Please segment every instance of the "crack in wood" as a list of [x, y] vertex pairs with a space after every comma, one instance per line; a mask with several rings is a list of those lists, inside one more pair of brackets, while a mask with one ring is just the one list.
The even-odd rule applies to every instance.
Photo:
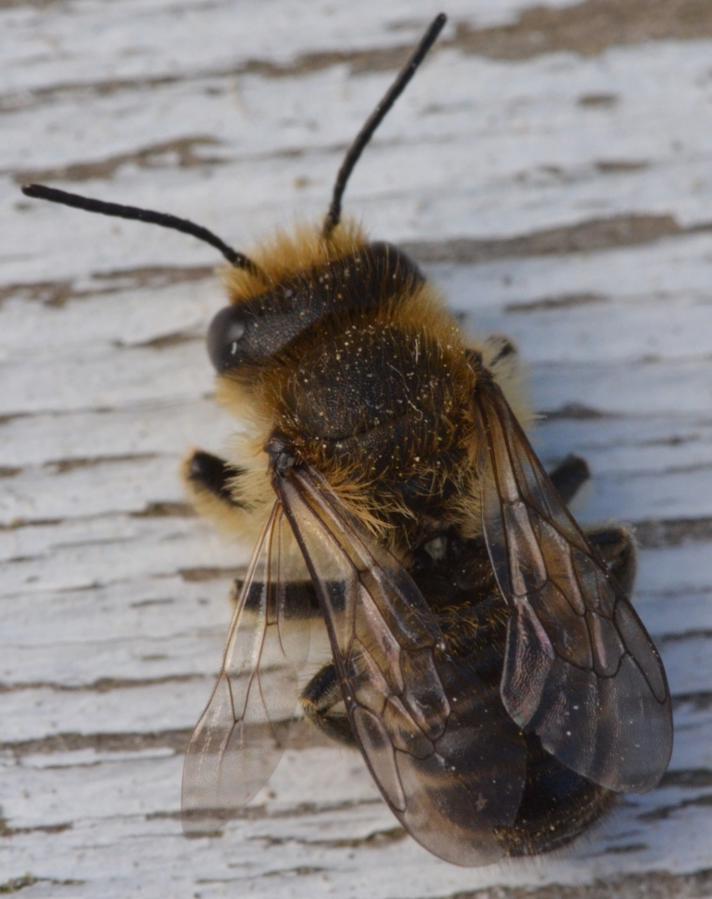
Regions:
[[14, 827], [10, 826], [4, 818], [0, 817], [0, 839], [37, 833], [49, 834], [49, 835], [61, 833], [73, 829], [73, 823], [68, 821], [55, 824]]
[[92, 457], [72, 457], [48, 460], [42, 463], [42, 468], [53, 468], [55, 474], [62, 474], [78, 470], [94, 468], [99, 466], [129, 463], [140, 463], [160, 458], [160, 454], [154, 453], [126, 453], [114, 455], [110, 454]]
[[609, 108], [615, 106], [619, 101], [618, 95], [611, 93], [591, 93], [582, 95], [577, 100], [578, 105], [585, 108]]
[[442, 241], [407, 241], [402, 247], [422, 263], [455, 263], [478, 264], [506, 258], [531, 257], [595, 252], [654, 243], [662, 239], [712, 231], [712, 223], [706, 222], [691, 226], [682, 226], [672, 214], [627, 213], [604, 217], [587, 219], [571, 224], [545, 228], [505, 238], [465, 238]]
[[705, 641], [712, 639], [712, 628], [696, 628], [672, 634], [667, 634], [657, 635], [657, 642], [664, 644], [681, 643], [698, 640]]
[[103, 677], [87, 683], [69, 684], [47, 681], [0, 682], [0, 694], [32, 690], [50, 690], [58, 692], [79, 693], [104, 693], [118, 690], [143, 688], [169, 684], [180, 684], [208, 680], [206, 676], [195, 673], [177, 673], [155, 677], [133, 678]]
[[464, 52], [500, 59], [521, 60], [552, 53], [569, 52], [584, 56], [598, 56], [613, 47], [665, 40], [696, 40], [712, 35], [712, 6], [704, 0], [621, 0], [585, 0], [580, 3], [558, 7], [540, 5], [523, 10], [514, 23], [479, 29], [467, 23], [458, 24], [453, 44]]
[[241, 566], [237, 565], [233, 567], [225, 567], [209, 566], [186, 568], [178, 568], [177, 573], [184, 581], [192, 583], [209, 581], [214, 580], [221, 580], [227, 577], [235, 578], [236, 574], [239, 570]]
[[619, 417], [613, 413], [606, 412], [584, 404], [579, 402], [571, 402], [563, 405], [555, 409], [544, 410], [539, 413], [542, 418], [554, 420], [560, 419], [591, 420], [614, 418]]
[[595, 169], [602, 174], [618, 174], [641, 171], [649, 168], [651, 164], [647, 160], [627, 159], [610, 159], [596, 161], [594, 164]]
[[208, 135], [196, 135], [158, 142], [127, 152], [114, 154], [98, 160], [79, 162], [57, 167], [28, 169], [15, 171], [12, 176], [15, 183], [19, 185], [35, 182], [58, 181], [82, 181], [98, 179], [110, 180], [123, 167], [128, 164], [144, 169], [153, 169], [162, 167], [179, 168], [188, 168], [224, 164], [227, 160], [222, 157], [214, 155], [202, 155], [197, 151], [206, 147], [220, 146], [220, 141]]
[[[168, 728], [170, 729], [139, 732], [97, 732], [93, 733], [65, 732], [21, 740], [0, 742], [0, 753], [7, 753], [14, 758], [36, 755], [47, 755], [72, 752], [89, 749], [99, 753], [138, 753], [169, 749], [179, 755], [185, 750], [192, 728]], [[278, 721], [268, 725], [248, 725], [247, 729], [256, 739], [261, 734], [281, 733], [285, 738], [289, 727], [289, 745], [291, 749], [302, 749], [329, 746], [333, 748], [333, 744], [326, 735], [303, 718], [287, 721]], [[196, 708], [196, 717], [200, 710]]]
[[303, 846], [331, 849], [354, 849], [364, 847], [381, 847], [406, 840], [407, 834], [403, 827], [397, 825], [396, 827], [372, 831], [365, 835], [357, 837], [312, 839], [290, 836], [282, 837], [260, 834], [249, 839], [272, 846], [276, 846], [295, 842]]
[[673, 698], [673, 706], [676, 710], [683, 706], [688, 706], [696, 712], [705, 712], [712, 709], [712, 691], [704, 690], [699, 691], [693, 691], [676, 694]]
[[695, 789], [702, 787], [712, 787], [712, 769], [706, 768], [697, 768], [693, 769], [681, 769], [669, 770], [664, 774], [659, 787], [679, 787]]
[[11, 298], [31, 302], [36, 302], [49, 308], [62, 308], [72, 302], [145, 289], [159, 290], [179, 284], [191, 283], [215, 276], [215, 267], [202, 265], [188, 266], [174, 266], [148, 266], [115, 270], [99, 271], [91, 273], [91, 281], [88, 287], [78, 288], [72, 280], [24, 282], [11, 283], [0, 287], [0, 305]]
[[144, 732], [88, 733], [68, 732], [16, 741], [0, 742], [0, 752], [6, 752], [17, 758], [29, 755], [40, 755], [64, 753], [88, 749], [92, 749], [98, 753], [139, 752], [160, 749], [170, 749], [177, 753], [184, 751], [191, 733], [190, 729], [181, 728]]
[[652, 810], [638, 815], [639, 821], [656, 821], [665, 820], [682, 810], [693, 807], [708, 807], [712, 806], [712, 793], [710, 793], [682, 800], [678, 802], [659, 806]]
[[[310, 817], [347, 811], [370, 806], [377, 806], [382, 804], [382, 799], [378, 797], [363, 799], [351, 799], [334, 802], [302, 802], [282, 807], [263, 805], [249, 805], [232, 811], [231, 817], [237, 820], [279, 820], [306, 817]], [[145, 820], [180, 820], [182, 816], [181, 810], [162, 810], [148, 813], [144, 816]], [[267, 836], [266, 840], [277, 839]], [[254, 838], [261, 839], [261, 835]], [[333, 743], [327, 744], [333, 747]]]
[[608, 298], [599, 293], [584, 292], [578, 293], [574, 292], [557, 296], [546, 296], [528, 301], [509, 303], [504, 306], [504, 311], [517, 314], [524, 313], [566, 309], [589, 305], [605, 303]]
[[171, 501], [155, 501], [147, 503], [140, 511], [133, 511], [128, 513], [130, 518], [144, 519], [145, 518], [165, 518], [169, 517], [190, 518], [197, 517], [193, 507], [186, 503]]
[[39, 884], [48, 884], [52, 886], [79, 886], [83, 885], [88, 881], [77, 879], [58, 879], [43, 877], [38, 877], [28, 874], [17, 878], [13, 878], [0, 884], [0, 895], [9, 895]]
[[633, 523], [637, 543], [642, 547], [648, 549], [677, 546], [689, 542], [705, 542], [712, 541], [712, 517], [704, 516], [697, 518], [678, 518], [643, 520]]

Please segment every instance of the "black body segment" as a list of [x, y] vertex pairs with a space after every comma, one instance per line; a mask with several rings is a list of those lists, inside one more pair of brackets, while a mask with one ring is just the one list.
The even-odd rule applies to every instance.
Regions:
[[[486, 717], [491, 723], [490, 737], [494, 746], [503, 735], [511, 738], [511, 720], [504, 710], [499, 692], [510, 611], [497, 589], [484, 540], [464, 540], [451, 531], [434, 538], [443, 543], [435, 559], [426, 550], [419, 554], [411, 575], [436, 617], [449, 656], [471, 681], [472, 689], [467, 698], [473, 714]], [[614, 805], [615, 794], [576, 774], [544, 750], [537, 735], [530, 733], [524, 735], [526, 773], [520, 805], [512, 823], [498, 826], [495, 834], [504, 854], [520, 856], [547, 852], [573, 840]], [[352, 745], [359, 745], [347, 717], [332, 711], [343, 699], [336, 665], [329, 663], [314, 676], [303, 692], [302, 705], [310, 719], [331, 738]], [[587, 532], [587, 536], [619, 583], [630, 582], [634, 569], [634, 551], [630, 536], [620, 528], [604, 528]], [[574, 491], [574, 471], [580, 477], [586, 469], [582, 460], [570, 457], [551, 473], [552, 482], [564, 492]], [[510, 775], [505, 760], [494, 773], [500, 783]]]
[[[445, 470], [455, 461], [451, 456], [460, 438], [460, 422], [455, 412], [458, 393], [441, 346], [418, 335], [412, 335], [395, 326], [365, 322], [348, 325], [326, 345], [317, 343], [307, 347], [290, 373], [283, 391], [283, 415], [287, 426], [299, 442], [317, 441], [324, 454], [328, 454], [341, 466], [361, 470], [368, 479], [391, 477], [414, 496], [419, 492], [432, 500], [442, 500], [442, 493], [436, 494], [432, 488], [432, 476], [413, 460], [429, 454], [435, 433], [441, 447], [437, 465]], [[418, 477], [424, 480], [418, 491]]]

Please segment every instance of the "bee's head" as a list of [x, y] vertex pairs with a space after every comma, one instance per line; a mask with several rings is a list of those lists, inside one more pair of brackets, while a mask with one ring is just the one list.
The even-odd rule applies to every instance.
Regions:
[[227, 285], [231, 303], [216, 314], [208, 331], [207, 343], [209, 355], [217, 374], [250, 379], [257, 371], [272, 364], [300, 337], [321, 321], [344, 320], [344, 316], [382, 307], [385, 302], [413, 292], [425, 279], [418, 268], [397, 246], [382, 242], [368, 242], [357, 226], [341, 222], [326, 238], [320, 228], [301, 228], [292, 235], [281, 234], [255, 254], [260, 276], [248, 271], [231, 269], [227, 273]]
[[382, 302], [384, 289], [394, 293], [422, 282], [422, 276], [416, 266], [396, 247], [386, 244], [368, 244], [356, 226], [341, 220], [342, 199], [350, 176], [361, 154], [385, 116], [406, 86], [443, 28], [447, 17], [441, 13], [433, 21], [408, 61], [353, 140], [338, 171], [329, 208], [321, 228], [303, 228], [293, 238], [282, 234], [257, 256], [257, 263], [232, 269], [227, 278], [231, 304], [220, 311], [211, 322], [207, 341], [210, 358], [218, 374], [234, 373], [265, 363], [319, 319], [336, 311], [336, 303], [347, 303], [356, 284], [360, 302]]
[[341, 221], [342, 200], [350, 176], [361, 154], [383, 119], [412, 77], [444, 26], [447, 17], [441, 13], [432, 22], [408, 61], [356, 136], [344, 158], [336, 178], [328, 211], [320, 228], [302, 229], [292, 238], [281, 236], [254, 259], [235, 250], [206, 228], [186, 219], [160, 212], [98, 200], [40, 185], [29, 185], [22, 188], [24, 195], [48, 200], [92, 212], [156, 224], [192, 235], [218, 249], [230, 265], [228, 284], [231, 303], [214, 317], [208, 332], [208, 352], [216, 371], [225, 374], [270, 358], [312, 322], [322, 314], [328, 293], [332, 302], [339, 297], [339, 291], [347, 293], [357, 275], [361, 275], [360, 290], [368, 290], [370, 277], [377, 294], [383, 277], [395, 282], [402, 277], [409, 283], [422, 278], [416, 267], [398, 250], [385, 244], [367, 244], [357, 228]]
[[365, 238], [358, 228], [350, 223], [339, 223], [327, 237], [321, 227], [301, 226], [291, 233], [279, 232], [255, 250], [252, 268], [230, 266], [224, 273], [230, 303], [215, 315], [208, 330], [207, 341], [208, 354], [217, 373], [222, 374], [264, 363], [312, 323], [319, 314], [327, 291], [339, 288], [333, 281], [333, 270], [340, 260], [351, 257], [365, 245]]

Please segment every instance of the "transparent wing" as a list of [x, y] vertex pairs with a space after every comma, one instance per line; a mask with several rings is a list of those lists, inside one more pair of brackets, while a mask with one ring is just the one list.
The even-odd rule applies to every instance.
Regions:
[[183, 826], [186, 833], [193, 835], [217, 831], [225, 819], [235, 815], [268, 781], [283, 752], [298, 699], [298, 672], [308, 653], [308, 630], [303, 623], [308, 614], [308, 595], [295, 572], [294, 555], [287, 552], [286, 538], [291, 537], [279, 502], [275, 502], [270, 517], [254, 550], [231, 623], [221, 671], [209, 701], [193, 732], [184, 760], [182, 795]]
[[368, 766], [387, 803], [413, 837], [433, 853], [450, 862], [463, 865], [487, 864], [503, 854], [495, 832], [498, 826], [511, 824], [519, 808], [525, 777], [525, 752], [522, 734], [502, 708], [496, 687], [487, 690], [479, 680], [473, 665], [447, 657], [438, 623], [408, 573], [362, 529], [315, 472], [303, 466], [275, 479], [275, 486], [306, 560], [323, 609], [349, 719]]
[[500, 590], [511, 608], [501, 688], [502, 701], [516, 723], [538, 735], [545, 749], [572, 770], [613, 791], [643, 791], [653, 787], [666, 769], [672, 749], [671, 703], [664, 668], [654, 644], [628, 600], [616, 584], [561, 500], [497, 385], [485, 377], [477, 388], [475, 402], [479, 433], [484, 435], [480, 468], [484, 536]]

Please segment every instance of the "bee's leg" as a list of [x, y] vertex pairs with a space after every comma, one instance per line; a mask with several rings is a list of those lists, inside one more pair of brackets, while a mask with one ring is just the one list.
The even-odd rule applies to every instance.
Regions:
[[[627, 596], [631, 595], [637, 569], [635, 543], [630, 531], [620, 526], [600, 526], [586, 531], [586, 536], [596, 548], [607, 563], [611, 571]], [[586, 461], [574, 455], [568, 455], [550, 474], [550, 478], [564, 501], [568, 504], [589, 477], [589, 470]]]
[[213, 520], [218, 526], [228, 529], [245, 530], [248, 520], [249, 504], [240, 502], [237, 486], [244, 470], [227, 462], [219, 457], [201, 450], [195, 450], [187, 457], [182, 467], [183, 480], [190, 498], [198, 513]]
[[484, 343], [483, 361], [488, 368], [494, 368], [500, 365], [507, 359], [507, 364], [517, 364], [518, 358], [518, 351], [516, 346], [510, 339], [503, 335], [495, 334], [487, 337]]
[[[631, 595], [637, 567], [635, 544], [631, 532], [620, 526], [600, 526], [586, 531], [586, 535], [607, 563], [612, 573], [628, 597]], [[568, 455], [550, 474], [550, 478], [564, 501], [569, 504], [580, 488], [590, 476], [588, 465], [583, 459], [574, 455]]]
[[497, 334], [488, 336], [481, 345], [473, 346], [465, 349], [465, 353], [474, 369], [479, 370], [483, 364], [490, 369], [494, 369], [504, 364], [517, 366], [518, 360], [518, 352], [514, 343], [505, 336]]
[[335, 665], [327, 662], [316, 674], [305, 687], [300, 699], [305, 716], [328, 736], [333, 739], [349, 746], [355, 746], [355, 741], [348, 718], [341, 714], [330, 714], [331, 710], [343, 699], [342, 693]]
[[242, 470], [232, 466], [227, 462], [219, 457], [202, 450], [194, 450], [184, 462], [183, 471], [184, 479], [193, 491], [204, 491], [214, 498], [230, 506], [236, 505], [241, 508], [240, 504], [233, 497], [232, 482], [240, 476]]
[[580, 457], [573, 455], [567, 455], [549, 475], [552, 482], [565, 503], [570, 503], [580, 488], [590, 478], [590, 472], [587, 463]]
[[586, 536], [607, 563], [611, 572], [629, 600], [632, 593], [637, 567], [635, 543], [631, 532], [622, 526], [601, 526], [586, 531]]

